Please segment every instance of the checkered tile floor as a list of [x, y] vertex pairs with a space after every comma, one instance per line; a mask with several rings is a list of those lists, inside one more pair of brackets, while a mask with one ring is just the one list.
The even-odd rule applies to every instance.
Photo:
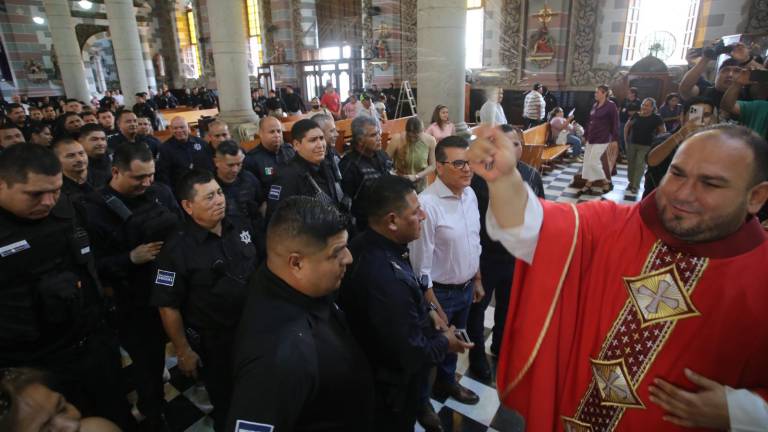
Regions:
[[[494, 380], [481, 381], [468, 372], [468, 359], [466, 354], [459, 357], [457, 372], [461, 384], [477, 393], [480, 397], [480, 402], [473, 406], [461, 404], [451, 399], [431, 401], [442, 422], [445, 430], [455, 432], [519, 432], [524, 430], [524, 421], [518, 414], [500, 406]], [[182, 375], [176, 366], [176, 358], [173, 354], [173, 350], [169, 349], [166, 365], [170, 372], [170, 379], [165, 385], [165, 393], [167, 402], [166, 415], [169, 424], [174, 432], [213, 432], [213, 421], [207, 414], [213, 411], [203, 386]], [[575, 203], [600, 199], [608, 199], [627, 204], [635, 203], [640, 198], [625, 191], [627, 185], [626, 172], [626, 165], [618, 164], [618, 175], [613, 177], [614, 190], [602, 196], [592, 195], [578, 195], [578, 190], [568, 187], [574, 175], [580, 171], [581, 163], [575, 162], [568, 164], [561, 164], [543, 176], [546, 198], [554, 201]], [[486, 337], [486, 351], [490, 353], [490, 330], [493, 326], [493, 306], [489, 306], [485, 316]], [[490, 363], [495, 371], [495, 358], [488, 353]], [[129, 398], [133, 403], [136, 397], [134, 392], [130, 392]], [[422, 428], [416, 424], [415, 432], [423, 432]], [[128, 365], [131, 360], [125, 359]]]

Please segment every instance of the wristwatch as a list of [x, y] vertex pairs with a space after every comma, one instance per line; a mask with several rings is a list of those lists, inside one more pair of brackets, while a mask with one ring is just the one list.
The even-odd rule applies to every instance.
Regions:
[[432, 302], [429, 302], [428, 305], [429, 309], [435, 312], [438, 312], [438, 308], [436, 304]]

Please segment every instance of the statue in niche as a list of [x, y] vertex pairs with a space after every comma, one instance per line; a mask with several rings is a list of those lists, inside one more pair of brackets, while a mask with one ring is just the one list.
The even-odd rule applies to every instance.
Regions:
[[42, 83], [48, 81], [48, 75], [45, 71], [43, 65], [39, 62], [33, 59], [29, 59], [25, 61], [25, 62], [23, 67], [27, 77], [27, 79], [34, 83]]
[[387, 40], [392, 35], [388, 27], [385, 23], [381, 23], [379, 27], [376, 31], [376, 35], [371, 52], [376, 60], [372, 63], [381, 70], [384, 71], [388, 69], [390, 65], [391, 52], [390, 52]]
[[545, 4], [544, 8], [534, 15], [539, 22], [539, 27], [530, 37], [528, 41], [529, 54], [528, 59], [539, 66], [540, 68], [544, 68], [552, 62], [556, 53], [555, 46], [555, 42], [550, 33], [547, 26], [554, 16], [560, 13], [553, 12], [551, 8]]

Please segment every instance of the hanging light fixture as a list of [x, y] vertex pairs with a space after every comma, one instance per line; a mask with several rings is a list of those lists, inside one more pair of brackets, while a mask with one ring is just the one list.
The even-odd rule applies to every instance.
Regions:
[[89, 10], [92, 8], [93, 4], [91, 1], [86, 0], [82, 0], [78, 2], [79, 5], [82, 9]]
[[43, 18], [39, 16], [36, 16], [32, 18], [32, 21], [37, 24], [40, 25], [44, 24], [45, 22], [44, 18]]

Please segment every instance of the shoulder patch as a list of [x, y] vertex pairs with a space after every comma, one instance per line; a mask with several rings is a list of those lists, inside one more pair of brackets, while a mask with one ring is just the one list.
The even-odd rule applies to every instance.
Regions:
[[264, 172], [266, 176], [272, 176], [274, 173], [274, 167], [264, 167]]
[[175, 278], [175, 272], [168, 271], [162, 270], [158, 270], [156, 278], [155, 283], [161, 285], [170, 286], [170, 287], [174, 286]]
[[276, 201], [280, 199], [281, 189], [282, 191], [282, 186], [276, 185], [272, 185], [269, 191], [268, 198], [268, 199]]
[[252, 422], [241, 420], [237, 420], [235, 427], [235, 432], [271, 432], [275, 429], [273, 425]]

